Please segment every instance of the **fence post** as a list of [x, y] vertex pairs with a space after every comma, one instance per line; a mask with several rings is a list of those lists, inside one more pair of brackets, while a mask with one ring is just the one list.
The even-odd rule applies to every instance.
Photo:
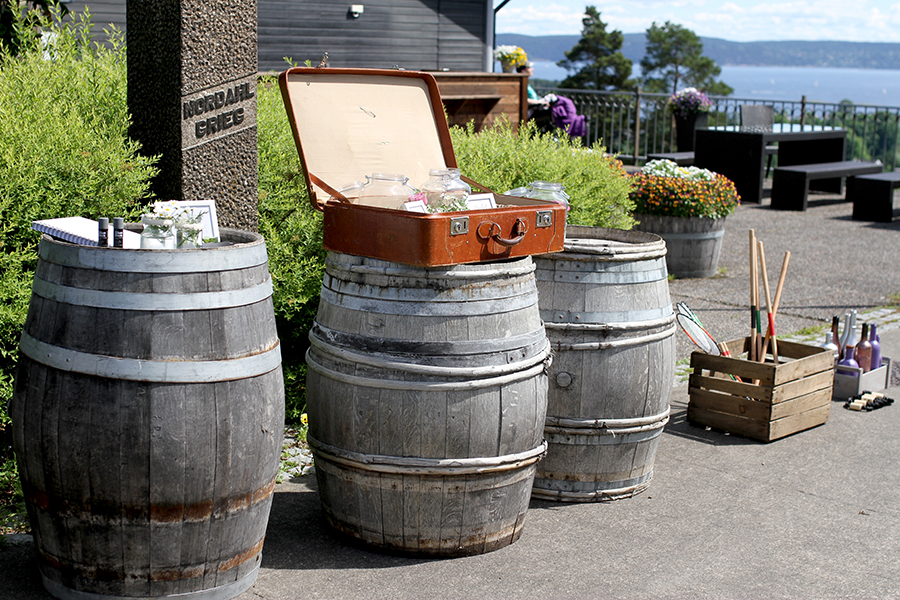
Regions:
[[638, 159], [640, 147], [640, 135], [641, 113], [641, 88], [638, 86], [635, 93], [636, 101], [635, 119], [634, 128], [634, 142], [633, 163], [634, 167], [638, 165]]
[[807, 100], [805, 94], [801, 98], [801, 110], [800, 121], [801, 129], [805, 125], [806, 115], [806, 102]]

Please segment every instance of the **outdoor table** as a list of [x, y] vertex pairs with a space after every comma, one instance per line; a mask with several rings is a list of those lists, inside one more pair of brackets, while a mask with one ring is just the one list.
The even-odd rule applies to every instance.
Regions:
[[[843, 161], [844, 157], [847, 130], [827, 127], [801, 126], [797, 124], [775, 124], [770, 132], [754, 128], [743, 129], [733, 126], [697, 130], [695, 141], [695, 166], [722, 174], [734, 182], [742, 202], [761, 203], [766, 154], [764, 149], [768, 143], [778, 142], [778, 166], [784, 166]], [[838, 193], [842, 192], [842, 178], [812, 181], [809, 189]]]

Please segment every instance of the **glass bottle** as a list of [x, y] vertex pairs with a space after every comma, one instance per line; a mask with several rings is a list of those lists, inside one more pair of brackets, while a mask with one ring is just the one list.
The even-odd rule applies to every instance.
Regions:
[[863, 373], [870, 371], [872, 348], [870, 341], [868, 339], [868, 323], [863, 323], [861, 337], [856, 346], [855, 359]]
[[855, 331], [857, 315], [856, 310], [851, 310], [850, 312], [845, 314], [845, 323], [844, 330], [842, 334], [841, 343], [840, 347], [842, 355], [847, 347], [855, 347], [857, 341]]
[[400, 208], [417, 190], [407, 185], [408, 178], [401, 174], [383, 173], [374, 173], [370, 176], [366, 176], [367, 180], [359, 195], [359, 204], [396, 209]]
[[540, 181], [535, 181], [528, 185], [526, 192], [525, 197], [549, 201], [565, 206], [567, 211], [570, 210], [569, 199], [570, 197], [565, 193], [563, 184], [559, 183]]
[[869, 341], [872, 347], [871, 360], [870, 368], [873, 370], [881, 367], [882, 365], [880, 338], [877, 333], [877, 328], [875, 323], [872, 323], [870, 327], [869, 337]]
[[853, 349], [848, 347], [845, 351], [842, 359], [835, 368], [844, 375], [856, 377], [859, 375], [858, 371], [845, 370], [840, 367], [850, 367], [857, 370], [859, 366], [853, 357]]
[[839, 350], [838, 346], [834, 343], [832, 334], [833, 333], [829, 332], [825, 334], [824, 342], [819, 346], [829, 350], [833, 353], [835, 362], [839, 357]]
[[452, 207], [463, 210], [466, 206], [466, 201], [471, 192], [471, 187], [461, 179], [460, 169], [454, 168], [439, 168], [429, 170], [429, 179], [420, 187], [420, 191], [424, 193], [426, 198], [426, 203], [430, 209], [434, 210], [438, 207]]
[[831, 330], [832, 342], [835, 346], [839, 354], [840, 348], [840, 344], [839, 327], [840, 321], [839, 317], [835, 315], [832, 319], [832, 325]]
[[176, 246], [176, 237], [173, 229], [174, 219], [158, 217], [151, 215], [142, 215], [143, 230], [141, 234], [141, 240], [140, 247], [146, 249], [174, 249]]

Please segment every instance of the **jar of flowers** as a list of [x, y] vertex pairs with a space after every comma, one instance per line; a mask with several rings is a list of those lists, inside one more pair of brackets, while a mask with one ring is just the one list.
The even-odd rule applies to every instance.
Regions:
[[635, 219], [640, 223], [634, 228], [660, 235], [668, 243], [666, 261], [669, 272], [681, 277], [709, 277], [717, 273], [726, 217], [735, 211], [741, 200], [733, 182], [722, 175], [694, 167], [681, 167], [669, 160], [650, 161], [639, 173], [633, 175], [630, 197], [635, 203]]
[[514, 72], [517, 65], [527, 62], [527, 56], [525, 52], [521, 47], [510, 45], [502, 45], [495, 48], [494, 53], [494, 59], [500, 62], [504, 73], [509, 73]]
[[698, 128], [707, 128], [707, 114], [713, 104], [706, 94], [693, 87], [689, 87], [678, 91], [670, 97], [668, 105], [675, 119], [677, 148], [679, 152], [694, 151], [694, 131]]

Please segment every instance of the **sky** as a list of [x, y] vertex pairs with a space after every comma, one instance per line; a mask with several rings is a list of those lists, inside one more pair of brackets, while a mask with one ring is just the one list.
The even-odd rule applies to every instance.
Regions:
[[[516, 33], [535, 36], [548, 35], [580, 35], [585, 6], [596, 6], [608, 31], [618, 30], [625, 34], [645, 32], [655, 22], [660, 24], [670, 21], [691, 30], [699, 36], [719, 38], [737, 42], [788, 40], [821, 41], [900, 42], [900, 0], [792, 0], [761, 2], [746, 0], [719, 1], [714, 0], [510, 0], [496, 15], [496, 33]], [[501, 5], [501, 0], [494, 0], [494, 7]]]

